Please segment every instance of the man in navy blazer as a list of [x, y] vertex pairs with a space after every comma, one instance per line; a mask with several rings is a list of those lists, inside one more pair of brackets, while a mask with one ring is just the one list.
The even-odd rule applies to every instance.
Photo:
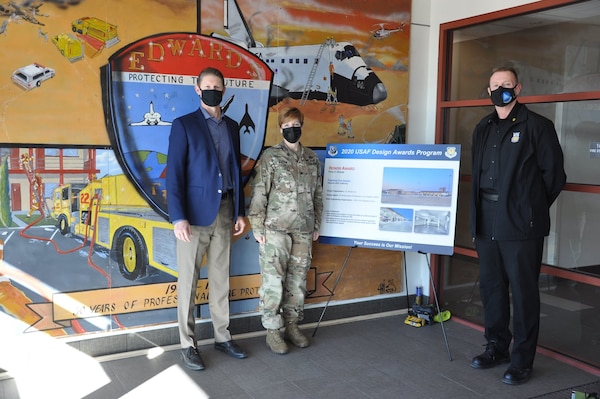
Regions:
[[203, 370], [205, 366], [197, 346], [194, 311], [198, 277], [205, 254], [209, 285], [209, 307], [214, 330], [215, 348], [237, 358], [244, 358], [248, 356], [231, 337], [229, 330], [229, 275], [231, 236], [243, 233], [245, 227], [244, 210], [244, 197], [241, 179], [241, 163], [239, 125], [232, 119], [222, 114], [220, 105], [225, 88], [223, 75], [217, 68], [205, 68], [199, 75], [195, 89], [201, 100], [201, 107], [194, 112], [174, 119], [169, 139], [167, 174], [167, 201], [169, 217], [174, 226], [174, 233], [177, 239], [178, 285], [178, 320], [183, 359], [186, 367], [195, 370]]

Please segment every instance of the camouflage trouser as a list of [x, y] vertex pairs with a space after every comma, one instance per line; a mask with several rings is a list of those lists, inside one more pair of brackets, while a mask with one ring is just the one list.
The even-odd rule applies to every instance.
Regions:
[[262, 324], [265, 329], [277, 329], [283, 326], [285, 322], [299, 321], [303, 319], [304, 305], [306, 290], [306, 276], [311, 263], [312, 253], [312, 233], [286, 233], [266, 230], [266, 243], [260, 245], [259, 262], [261, 271], [262, 283], [260, 290], [260, 306], [262, 313]]

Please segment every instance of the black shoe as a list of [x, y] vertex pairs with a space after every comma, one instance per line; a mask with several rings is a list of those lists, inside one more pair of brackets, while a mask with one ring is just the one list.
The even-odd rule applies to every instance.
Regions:
[[230, 341], [220, 343], [216, 342], [214, 345], [215, 349], [223, 352], [235, 358], [242, 359], [248, 356], [246, 352], [234, 341], [230, 339]]
[[204, 370], [205, 366], [202, 358], [197, 348], [193, 347], [189, 347], [182, 350], [182, 354], [184, 363], [187, 368], [194, 370]]
[[528, 381], [531, 377], [532, 369], [530, 368], [521, 368], [510, 366], [503, 376], [502, 382], [506, 384], [513, 385], [517, 385], [522, 384]]
[[486, 369], [494, 367], [502, 363], [508, 363], [510, 360], [510, 356], [508, 351], [499, 351], [496, 347], [495, 342], [492, 341], [487, 344], [486, 349], [483, 353], [473, 358], [471, 364], [471, 368], [482, 369]]

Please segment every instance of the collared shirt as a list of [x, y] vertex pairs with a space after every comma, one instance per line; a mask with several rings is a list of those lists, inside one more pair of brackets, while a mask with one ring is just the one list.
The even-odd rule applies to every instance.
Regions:
[[501, 137], [500, 128], [491, 130], [486, 140], [482, 159], [480, 181], [480, 190], [491, 193], [497, 193], [498, 169], [500, 138]]
[[207, 123], [219, 160], [219, 167], [221, 171], [223, 182], [223, 193], [233, 189], [233, 181], [231, 172], [232, 168], [232, 151], [227, 125], [223, 118], [217, 120], [213, 117], [209, 115], [207, 111], [203, 108], [201, 108], [202, 111]]
[[502, 158], [501, 149], [501, 143], [502, 139], [514, 121], [519, 107], [515, 106], [506, 119], [494, 118], [495, 129], [491, 129], [489, 134], [485, 141], [484, 149], [481, 166], [480, 185], [480, 190], [489, 193], [498, 194], [498, 180], [501, 175], [499, 169]]

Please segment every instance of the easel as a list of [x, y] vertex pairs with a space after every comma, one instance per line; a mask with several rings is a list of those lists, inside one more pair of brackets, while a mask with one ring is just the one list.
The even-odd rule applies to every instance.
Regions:
[[341, 277], [345, 268], [353, 248], [356, 248], [356, 246], [350, 246], [349, 249], [336, 280], [333, 286], [325, 306], [322, 311], [318, 321], [312, 335], [314, 338], [319, 327], [321, 321], [327, 309], [331, 299], [334, 294], [335, 290], [341, 279]]
[[[430, 280], [434, 297], [437, 313], [439, 316], [440, 323], [443, 336], [445, 343], [446, 348], [449, 356], [449, 360], [452, 361], [453, 360], [449, 346], [445, 330], [444, 323], [440, 308], [436, 290], [435, 284], [433, 280], [432, 272], [430, 263], [429, 258], [425, 252], [418, 251], [418, 253], [425, 255], [426, 260], [428, 268]], [[404, 257], [404, 261], [405, 277], [406, 275], [406, 262]], [[407, 290], [408, 293], [408, 287]]]
[[[450, 362], [453, 360], [449, 346], [440, 307], [432, 274], [429, 258], [426, 253], [419, 251], [419, 253], [425, 255], [427, 263], [431, 285], [433, 289], [434, 298], [438, 315], [440, 315], [440, 323], [445, 344], [449, 357]], [[312, 337], [315, 337], [317, 331], [337, 286], [339, 283], [346, 266], [352, 250], [355, 246], [350, 246], [339, 273], [333, 286], [327, 301], [322, 311], [312, 335]], [[403, 250], [403, 263], [405, 276], [407, 295], [407, 308], [410, 308], [408, 297], [408, 284], [406, 260], [406, 254]]]

